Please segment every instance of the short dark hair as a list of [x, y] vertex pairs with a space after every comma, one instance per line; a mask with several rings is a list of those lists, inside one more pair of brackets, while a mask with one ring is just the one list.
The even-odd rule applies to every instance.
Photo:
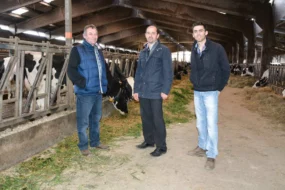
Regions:
[[146, 30], [150, 27], [155, 27], [157, 31], [157, 34], [159, 34], [159, 31], [157, 25], [153, 24], [151, 25], [149, 25], [146, 29]]
[[205, 24], [201, 22], [194, 22], [192, 26], [192, 30], [193, 30], [195, 26], [203, 26], [206, 32], [207, 30], [207, 28]]

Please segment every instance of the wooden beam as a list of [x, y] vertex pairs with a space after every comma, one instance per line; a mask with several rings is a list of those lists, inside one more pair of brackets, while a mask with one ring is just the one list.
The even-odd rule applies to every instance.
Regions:
[[[58, 7], [52, 11], [32, 18], [26, 21], [16, 24], [16, 26], [18, 29], [18, 33], [24, 32], [26, 30], [32, 30], [38, 28], [54, 23], [59, 22], [64, 20], [64, 8], [62, 7]], [[95, 0], [97, 1], [92, 1], [92, 3], [84, 2], [73, 3], [72, 6], [73, 7], [72, 14], [72, 18], [80, 16], [86, 14], [106, 9], [113, 6], [113, 0]]]
[[255, 3], [245, 2], [240, 2], [232, 0], [223, 1], [219, 0], [204, 1], [198, 0], [161, 0], [165, 2], [175, 3], [181, 5], [186, 5], [186, 6], [198, 8], [207, 10], [211, 11], [222, 12], [233, 15], [247, 17], [245, 18], [250, 18], [254, 17], [254, 9]]
[[[73, 25], [72, 32], [74, 33], [78, 33], [82, 31], [83, 31], [84, 26], [88, 25], [89, 24], [93, 24], [97, 27], [99, 27], [106, 24], [110, 24], [116, 22], [126, 20], [132, 18], [134, 14], [134, 11], [128, 8], [113, 8], [102, 11], [96, 14], [83, 19], [77, 22], [74, 22]], [[61, 27], [51, 31], [52, 36], [53, 35], [60, 35], [64, 34], [64, 27]]]
[[43, 0], [20, 0], [22, 1], [16, 0], [1, 0], [0, 13], [2, 13], [10, 11], [26, 6], [42, 1]]
[[[158, 24], [159, 28], [168, 30], [173, 31], [184, 33], [187, 35], [191, 36], [192, 38], [192, 29], [190, 30], [180, 27], [174, 27], [168, 26], [164, 24]], [[235, 40], [234, 40], [230, 38], [225, 36], [221, 36], [213, 34], [210, 30], [208, 36], [210, 39], [223, 41], [228, 42], [234, 43]]]
[[[130, 19], [114, 23], [104, 25], [97, 28], [98, 30], [99, 37], [101, 37], [115, 33], [125, 30], [136, 28], [141, 26], [145, 26], [146, 29], [147, 22], [144, 20], [136, 18], [131, 18], [133, 19]], [[75, 38], [82, 38], [82, 34], [75, 36]], [[82, 29], [83, 31], [83, 28]]]
[[242, 18], [234, 17], [236, 16], [224, 15], [216, 12], [190, 7], [183, 5], [179, 5], [175, 3], [157, 1], [147, 0], [142, 1], [130, 0], [120, 0], [120, 6], [133, 7], [143, 11], [168, 16], [174, 17], [186, 20], [192, 21], [196, 21], [198, 20], [215, 26], [219, 26], [225, 28], [237, 30], [243, 32], [247, 36], [251, 29], [253, 31], [253, 22]]
[[109, 35], [105, 36], [99, 38], [99, 42], [104, 44], [107, 43], [128, 37], [135, 36], [133, 35], [141, 34], [145, 33], [146, 27], [144, 26], [140, 27], [134, 28], [133, 29], [125, 30]]
[[263, 73], [267, 68], [267, 67], [270, 63], [272, 59], [272, 53], [271, 49], [275, 46], [276, 42], [275, 43], [274, 26], [273, 15], [272, 10], [272, 6], [269, 4], [264, 4], [262, 8], [264, 8], [263, 9], [262, 13], [260, 10], [258, 17], [257, 18], [260, 23], [262, 23], [263, 32], [263, 36], [262, 41], [263, 39], [262, 48], [262, 56], [260, 73], [260, 77], [261, 77]]

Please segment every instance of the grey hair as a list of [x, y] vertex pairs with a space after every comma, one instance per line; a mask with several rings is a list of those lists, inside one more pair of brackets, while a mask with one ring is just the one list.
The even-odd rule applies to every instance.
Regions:
[[98, 31], [95, 25], [93, 24], [89, 24], [84, 27], [83, 36], [87, 34], [86, 33], [87, 29], [92, 28], [92, 29], [96, 29]]

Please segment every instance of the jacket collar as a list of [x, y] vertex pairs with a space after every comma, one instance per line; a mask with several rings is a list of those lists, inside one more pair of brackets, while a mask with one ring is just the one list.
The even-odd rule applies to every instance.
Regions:
[[84, 39], [83, 40], [83, 45], [89, 49], [94, 50], [94, 46], [93, 46]]
[[[147, 62], [151, 56], [152, 56], [154, 52], [160, 48], [161, 48], [161, 44], [159, 42], [158, 40], [153, 46], [147, 59]], [[147, 51], [147, 48], [145, 48], [144, 51]]]
[[[205, 49], [204, 51], [209, 49], [211, 47], [209, 47], [211, 43], [211, 40], [207, 39], [209, 38], [206, 38]], [[197, 42], [196, 39], [193, 45], [193, 49], [196, 51], [194, 52], [197, 52], [198, 44], [197, 46]]]

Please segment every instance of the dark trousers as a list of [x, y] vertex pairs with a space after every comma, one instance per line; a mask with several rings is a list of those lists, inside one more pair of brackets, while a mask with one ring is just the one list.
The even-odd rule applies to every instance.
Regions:
[[162, 99], [151, 99], [139, 98], [140, 105], [141, 121], [142, 119], [143, 134], [145, 142], [149, 144], [156, 144], [157, 149], [158, 148], [162, 148], [162, 149], [166, 148], [166, 131], [162, 108]]

